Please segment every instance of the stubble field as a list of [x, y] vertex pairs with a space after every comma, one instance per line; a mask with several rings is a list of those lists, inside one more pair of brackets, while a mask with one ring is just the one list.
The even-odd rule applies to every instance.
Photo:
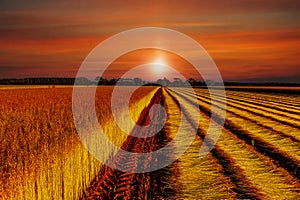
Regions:
[[[217, 95], [210, 97], [208, 90], [203, 88], [195, 88], [198, 104], [193, 99], [193, 94], [184, 88], [144, 87], [135, 92], [130, 102], [129, 109], [134, 122], [147, 123], [151, 103], [160, 104], [165, 108], [167, 116], [165, 127], [156, 135], [147, 139], [136, 139], [121, 131], [114, 122], [110, 109], [110, 96], [114, 87], [98, 87], [95, 102], [99, 121], [109, 139], [116, 145], [129, 151], [139, 152], [156, 150], [171, 141], [176, 135], [181, 118], [186, 118], [182, 122], [186, 130], [197, 128], [197, 134], [194, 141], [183, 155], [171, 165], [153, 172], [138, 174], [118, 171], [103, 165], [84, 148], [77, 134], [72, 115], [72, 87], [0, 88], [0, 199], [174, 199], [300, 199], [300, 123], [299, 119], [300, 109], [300, 96], [298, 92], [284, 92], [276, 93], [276, 88], [271, 91], [232, 89], [226, 90], [226, 119], [224, 125], [220, 123], [221, 114], [224, 110], [222, 97]], [[211, 128], [222, 128], [222, 133], [213, 149], [203, 158], [199, 159], [199, 151], [207, 132], [211, 120], [213, 125]], [[200, 108], [200, 125], [193, 120], [193, 113]], [[211, 98], [214, 100], [215, 117], [211, 119]], [[137, 164], [129, 159], [124, 163], [133, 169]], [[120, 116], [125, 111], [126, 107], [120, 107]], [[298, 91], [294, 88], [287, 91]]]

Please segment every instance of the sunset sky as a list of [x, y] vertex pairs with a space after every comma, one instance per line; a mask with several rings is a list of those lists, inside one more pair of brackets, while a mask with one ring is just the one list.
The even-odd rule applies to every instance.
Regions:
[[[229, 81], [263, 81], [300, 82], [300, 0], [229, 0], [225, 1], [215, 0], [203, 1], [199, 0], [177, 1], [166, 0], [148, 1], [119, 1], [113, 0], [109, 1], [89, 0], [85, 1], [73, 0], [52, 1], [48, 0], [41, 1], [35, 0], [24, 1], [20, 0], [2, 0], [0, 7], [0, 78], [41, 77], [74, 77], [82, 62], [92, 49], [102, 41], [117, 33], [133, 28], [150, 26], [170, 28], [188, 35], [204, 47], [216, 63], [224, 80]], [[136, 58], [143, 55], [151, 60], [151, 56], [156, 55], [148, 50], [135, 57], [133, 53], [120, 59], [115, 63], [131, 63], [136, 66]], [[165, 60], [174, 60], [169, 62], [170, 66], [175, 65], [180, 69], [180, 57], [177, 63], [175, 57], [166, 54]], [[191, 70], [184, 75], [192, 77], [195, 75]], [[106, 74], [112, 77], [113, 73]], [[119, 65], [120, 71], [123, 66]], [[153, 56], [153, 60], [157, 59]]]

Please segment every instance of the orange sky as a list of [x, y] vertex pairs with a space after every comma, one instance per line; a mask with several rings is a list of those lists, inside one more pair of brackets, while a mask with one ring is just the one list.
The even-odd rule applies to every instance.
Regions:
[[[92, 0], [88, 1], [68, 0], [58, 2], [48, 0], [40, 1], [2, 0], [0, 8], [0, 45], [1, 49], [0, 64], [0, 78], [52, 76], [75, 76], [80, 64], [91, 50], [103, 40], [115, 34], [128, 29], [147, 26], [156, 26], [170, 28], [181, 32], [191, 37], [200, 43], [208, 52], [214, 60], [218, 67], [224, 80], [248, 80], [281, 81], [290, 82], [299, 80], [300, 74], [300, 25], [300, 16], [299, 12], [300, 4], [299, 0], [237, 0], [219, 1], [215, 0], [205, 1], [196, 0], [184, 1], [173, 1], [169, 0], [151, 1], [106, 1]], [[128, 56], [128, 62], [134, 60], [133, 56]], [[123, 61], [127, 61], [124, 56]], [[191, 73], [191, 77], [195, 74]]]
[[[197, 72], [189, 62], [180, 56], [169, 52], [160, 50], [152, 49], [145, 49], [141, 50], [136, 50], [121, 56], [112, 63], [103, 74], [103, 77], [109, 78], [118, 77], [122, 77], [125, 73], [134, 68], [144, 64], [153, 63], [146, 67], [140, 68], [140, 70], [136, 70], [132, 75], [125, 76], [125, 78], [143, 77], [144, 80], [151, 80], [151, 81], [166, 77], [170, 80], [176, 77], [178, 77], [176, 73], [168, 70], [167, 66], [171, 67], [178, 72], [186, 79], [193, 77], [197, 79], [202, 79], [201, 75]], [[155, 73], [157, 71], [157, 67], [159, 72]]]

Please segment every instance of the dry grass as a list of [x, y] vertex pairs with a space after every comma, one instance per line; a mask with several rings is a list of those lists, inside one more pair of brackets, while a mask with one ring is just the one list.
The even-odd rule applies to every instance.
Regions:
[[[83, 146], [78, 136], [73, 122], [72, 113], [72, 87], [60, 88], [50, 88], [38, 87], [35, 88], [10, 89], [0, 90], [0, 172], [0, 199], [78, 199], [91, 181], [101, 169], [101, 164], [92, 156], [88, 152]], [[136, 93], [130, 104], [130, 111], [135, 117], [140, 111], [150, 100], [154, 88], [149, 87]], [[102, 87], [98, 89], [96, 97], [96, 104], [101, 105], [97, 107], [99, 116], [108, 114], [110, 98], [112, 87]], [[106, 126], [106, 132], [115, 143], [121, 144], [124, 139], [119, 132], [111, 128], [113, 124], [109, 122], [110, 118], [103, 117], [98, 120]]]
[[[214, 150], [203, 159], [199, 159], [199, 150], [210, 122], [209, 114], [211, 107], [208, 91], [204, 89], [196, 89], [199, 99], [199, 104], [201, 108], [200, 117], [199, 135], [185, 153], [173, 165], [177, 174], [173, 175], [166, 185], [171, 184], [177, 188], [178, 197], [188, 199], [232, 199], [241, 197], [245, 193], [253, 192], [255, 197], [270, 199], [299, 199], [299, 179], [285, 168], [279, 165], [280, 160], [265, 153], [258, 149], [255, 142], [249, 142], [249, 138], [253, 138], [261, 143], [262, 149], [273, 149], [291, 161], [300, 162], [299, 145], [297, 141], [299, 134], [298, 122], [293, 121], [299, 111], [299, 96], [293, 95], [281, 95], [231, 91], [227, 92], [230, 98], [227, 105], [226, 128], [220, 127], [217, 123], [213, 123], [212, 129], [222, 129], [222, 133]], [[102, 165], [84, 148], [78, 136], [73, 122], [72, 111], [72, 87], [45, 87], [23, 88], [0, 88], [0, 199], [79, 199], [83, 192], [102, 169]], [[198, 113], [191, 101], [191, 94], [185, 89], [181, 89], [180, 96], [175, 97], [182, 103], [185, 114], [181, 125], [179, 120], [182, 113], [176, 103], [167, 92], [163, 90], [168, 116], [166, 127], [168, 136], [174, 138], [177, 133], [179, 126], [183, 126], [183, 131], [188, 132], [192, 131], [196, 122], [195, 117]], [[121, 146], [127, 137], [127, 133], [117, 127], [110, 109], [110, 96], [112, 92], [112, 87], [98, 87], [96, 98], [97, 117], [107, 136], [115, 145]], [[130, 115], [135, 123], [138, 119], [141, 112], [150, 101], [158, 87], [144, 87], [135, 92], [130, 102]], [[125, 112], [127, 105], [122, 105], [123, 99], [118, 99], [115, 103], [119, 105], [118, 116], [121, 120], [126, 118]], [[182, 134], [175, 145], [180, 149], [180, 141], [184, 139]], [[280, 110], [266, 105], [283, 106]], [[216, 102], [216, 106], [221, 106], [221, 102]], [[220, 107], [215, 111], [222, 113]], [[125, 127], [130, 129], [129, 125], [125, 123]], [[248, 137], [240, 137], [240, 133]], [[291, 137], [297, 139], [291, 142]], [[126, 92], [126, 86], [123, 91]]]

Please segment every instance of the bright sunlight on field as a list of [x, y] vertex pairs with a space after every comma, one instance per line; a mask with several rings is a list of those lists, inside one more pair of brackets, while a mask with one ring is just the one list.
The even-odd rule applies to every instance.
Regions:
[[[0, 174], [0, 199], [130, 199], [138, 197], [144, 199], [300, 199], [300, 124], [299, 120], [300, 110], [300, 97], [298, 93], [277, 93], [259, 90], [247, 91], [229, 88], [226, 92], [226, 116], [225, 123], [221, 124], [221, 113], [225, 110], [224, 103], [217, 92], [211, 97], [207, 88], [194, 88], [197, 100], [193, 101], [194, 95], [187, 88], [142, 87], [135, 91], [130, 100], [130, 116], [134, 122], [143, 125], [149, 123], [149, 110], [152, 105], [159, 104], [164, 107], [167, 116], [164, 127], [154, 136], [146, 138], [133, 137], [119, 128], [110, 109], [113, 87], [103, 86], [97, 88], [96, 103], [97, 116], [105, 134], [111, 142], [125, 150], [133, 152], [151, 152], [169, 144], [178, 134], [179, 126], [188, 134], [196, 129], [197, 135], [187, 150], [174, 162], [158, 170], [146, 173], [122, 172], [102, 164], [85, 149], [77, 134], [72, 115], [72, 87], [57, 87], [13, 88], [9, 87], [0, 89]], [[199, 159], [199, 151], [204, 139], [207, 135], [209, 125], [211, 130], [221, 129], [222, 133], [213, 149], [203, 158]], [[142, 163], [129, 157], [125, 159], [120, 156], [120, 152], [112, 152], [115, 156], [115, 162], [122, 162], [127, 169], [135, 168], [139, 165], [146, 167], [147, 163]], [[186, 139], [185, 135], [179, 135], [172, 148], [163, 159], [171, 159], [180, 148], [181, 141]], [[124, 113], [127, 108], [121, 97], [114, 102], [119, 105], [117, 117], [122, 120], [128, 117]], [[157, 123], [162, 123], [159, 112], [152, 115], [158, 119]], [[127, 93], [130, 86], [122, 86], [122, 92]], [[200, 114], [199, 127], [195, 116]], [[211, 119], [213, 105], [216, 115]], [[103, 151], [107, 148], [98, 141]], [[157, 164], [148, 162], [149, 166]], [[130, 126], [125, 123], [125, 128]]]
[[[15, 89], [7, 88], [4, 90], [0, 90], [0, 150], [0, 199], [78, 199], [86, 188], [95, 177], [101, 168], [101, 164], [83, 147], [75, 129], [72, 116], [72, 87], [52, 88], [48, 87], [26, 88], [17, 88]], [[96, 98], [96, 106], [99, 116], [99, 122], [105, 125], [106, 132], [112, 142], [120, 146], [126, 137], [120, 130], [112, 127], [117, 127], [111, 122], [109, 106], [111, 94], [113, 87], [106, 87], [99, 87]], [[138, 90], [131, 99], [130, 110], [136, 121], [136, 119], [141, 111], [149, 102], [155, 90], [155, 87], [147, 87], [142, 90]], [[124, 90], [126, 93], [126, 86]]]

